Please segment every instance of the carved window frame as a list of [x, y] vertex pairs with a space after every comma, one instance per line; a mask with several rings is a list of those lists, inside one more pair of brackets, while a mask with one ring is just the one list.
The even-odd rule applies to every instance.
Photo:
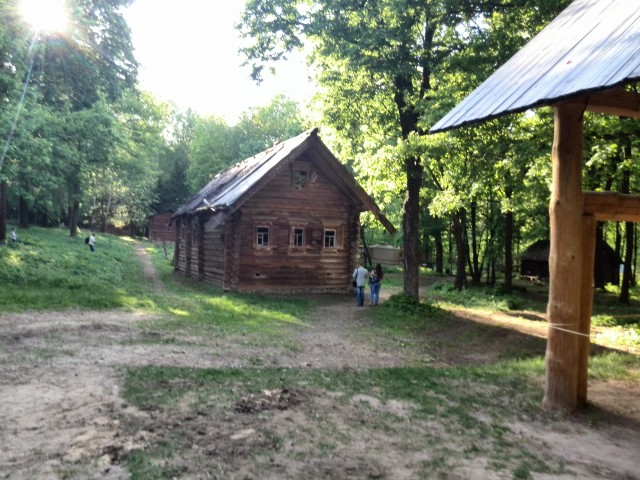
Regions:
[[291, 227], [291, 239], [290, 246], [295, 249], [304, 249], [306, 245], [306, 227], [296, 225]]
[[[258, 224], [255, 228], [255, 232], [254, 243], [257, 249], [269, 249], [271, 246], [271, 226], [269, 225]], [[266, 237], [266, 243], [265, 240], [265, 235]]]

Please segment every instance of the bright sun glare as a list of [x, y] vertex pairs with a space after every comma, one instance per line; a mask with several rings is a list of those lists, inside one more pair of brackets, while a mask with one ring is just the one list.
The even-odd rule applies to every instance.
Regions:
[[20, 0], [20, 11], [25, 20], [29, 23], [34, 30], [47, 32], [51, 33], [64, 31], [68, 24], [67, 9], [65, 0]]

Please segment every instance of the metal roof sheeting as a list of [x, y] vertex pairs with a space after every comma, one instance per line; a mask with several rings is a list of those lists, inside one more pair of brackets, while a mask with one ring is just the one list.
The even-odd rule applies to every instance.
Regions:
[[194, 214], [209, 209], [213, 214], [209, 227], [213, 228], [223, 222], [225, 217], [237, 209], [254, 193], [289, 164], [306, 152], [313, 153], [312, 157], [317, 160], [317, 167], [331, 175], [331, 180], [346, 194], [364, 210], [369, 210], [390, 233], [395, 233], [395, 228], [382, 213], [376, 203], [362, 188], [347, 169], [329, 150], [318, 136], [318, 129], [314, 128], [295, 137], [280, 143], [254, 156], [237, 163], [215, 176], [205, 187], [174, 213], [172, 218]]
[[232, 205], [249, 190], [270, 171], [274, 168], [296, 148], [301, 146], [310, 135], [316, 132], [311, 130], [276, 145], [262, 152], [235, 164], [226, 170], [218, 174], [202, 189], [184, 205], [172, 216], [177, 217], [186, 213], [193, 213], [198, 210], [210, 208], [215, 211], [223, 210]]
[[432, 133], [443, 131], [535, 107], [546, 105], [587, 92], [602, 90], [640, 80], [640, 0], [576, 0], [516, 54], [451, 111], [431, 128]]

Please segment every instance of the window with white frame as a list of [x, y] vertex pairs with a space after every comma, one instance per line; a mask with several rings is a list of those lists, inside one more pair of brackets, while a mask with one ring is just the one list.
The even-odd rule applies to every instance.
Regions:
[[302, 228], [294, 227], [292, 231], [292, 246], [297, 247], [303, 247], [305, 243], [305, 232], [304, 228]]
[[325, 229], [324, 232], [324, 247], [327, 248], [336, 248], [336, 230], [332, 229]]
[[256, 245], [260, 247], [265, 247], [269, 246], [269, 227], [263, 226], [258, 226], [256, 229]]

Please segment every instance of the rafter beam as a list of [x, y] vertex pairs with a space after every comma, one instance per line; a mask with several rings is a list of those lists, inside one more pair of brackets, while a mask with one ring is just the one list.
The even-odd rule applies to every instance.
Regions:
[[583, 214], [592, 215], [598, 220], [603, 221], [623, 221], [640, 222], [640, 195], [634, 195], [622, 194], [611, 192], [584, 192]]
[[634, 92], [630, 92], [620, 89], [613, 89], [600, 92], [591, 93], [587, 95], [587, 103], [586, 110], [593, 112], [632, 118], [640, 118], [640, 94]]

